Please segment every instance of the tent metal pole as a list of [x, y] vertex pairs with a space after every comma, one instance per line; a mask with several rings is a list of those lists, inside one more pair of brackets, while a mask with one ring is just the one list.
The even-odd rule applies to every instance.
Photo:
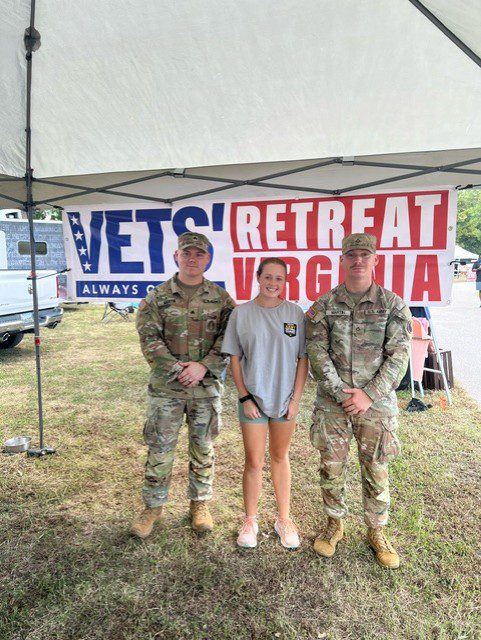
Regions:
[[408, 0], [433, 24], [457, 46], [471, 59], [481, 68], [481, 58], [478, 56], [461, 40], [451, 31], [432, 13], [418, 0]]
[[26, 30], [24, 39], [26, 48], [27, 73], [26, 102], [26, 171], [25, 175], [26, 193], [25, 209], [28, 217], [30, 241], [31, 274], [30, 278], [32, 283], [34, 323], [34, 333], [36, 368], [39, 428], [39, 449], [33, 448], [28, 450], [28, 456], [43, 456], [48, 453], [54, 453], [55, 450], [44, 446], [43, 433], [44, 429], [41, 372], [40, 334], [37, 279], [33, 217], [35, 209], [35, 204], [33, 200], [33, 169], [31, 165], [31, 99], [32, 77], [32, 54], [40, 47], [40, 35], [34, 28], [35, 12], [35, 0], [31, 0], [30, 26]]
[[436, 167], [432, 168], [432, 169], [409, 173], [398, 176], [356, 185], [352, 185], [351, 187], [336, 190], [335, 194], [338, 195], [365, 188], [404, 180], [410, 178], [426, 175], [430, 173], [434, 173], [440, 170]]
[[14, 202], [18, 204], [22, 205], [26, 204], [22, 200], [5, 195], [0, 193], [0, 197], [12, 202]]
[[[37, 205], [49, 204], [95, 193], [101, 193], [142, 200], [167, 204], [245, 186], [314, 193], [338, 196], [343, 194], [373, 186], [384, 185], [411, 178], [438, 172], [452, 173], [462, 173], [474, 175], [481, 175], [481, 170], [471, 170], [463, 167], [481, 162], [481, 157], [458, 161], [448, 165], [434, 166], [416, 165], [358, 160], [353, 160], [352, 165], [384, 168], [413, 170], [412, 172], [371, 182], [354, 185], [340, 189], [324, 189], [267, 182], [267, 180], [303, 172], [336, 164], [342, 164], [342, 158], [332, 158], [287, 170], [269, 174], [246, 180], [209, 176], [183, 172], [180, 178], [185, 179], [207, 181], [220, 183], [227, 186], [213, 188], [189, 193], [170, 198], [161, 198], [145, 194], [131, 193], [116, 190], [118, 187], [145, 182], [164, 177], [178, 177], [174, 171], [167, 170], [121, 182], [111, 184], [100, 187], [86, 187], [82, 185], [60, 181], [32, 177], [32, 181], [42, 184], [80, 190], [72, 193], [37, 201]], [[6, 195], [4, 197], [14, 202], [21, 202]], [[469, 184], [461, 188], [471, 188], [476, 185]]]
[[[421, 165], [413, 165], [389, 163], [383, 163], [363, 161], [354, 161], [353, 166], [368, 166], [372, 167], [400, 169], [424, 170], [431, 170], [433, 167]], [[462, 166], [455, 168], [454, 169], [451, 165], [436, 167], [439, 172], [446, 172], [474, 174], [478, 175], [481, 174], [481, 170], [464, 169]], [[473, 160], [465, 161], [465, 164], [473, 163]], [[474, 162], [480, 162], [481, 159], [477, 158]]]
[[78, 184], [74, 184], [62, 181], [51, 180], [46, 178], [34, 178], [34, 182], [50, 185], [82, 190], [77, 193], [79, 194], [94, 193], [100, 190], [112, 190], [120, 187], [152, 180], [172, 175], [172, 172], [168, 171], [164, 171], [149, 176], [145, 176], [127, 181], [105, 185], [98, 187], [88, 187]]

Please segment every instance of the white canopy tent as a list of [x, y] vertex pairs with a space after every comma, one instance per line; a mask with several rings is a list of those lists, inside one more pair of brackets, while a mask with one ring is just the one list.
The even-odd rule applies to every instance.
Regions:
[[208, 0], [204, 2], [141, 0], [84, 0], [80, 3], [63, 3], [56, 0], [5, 0], [0, 9], [0, 88], [5, 99], [0, 108], [0, 172], [2, 176], [0, 207], [25, 204], [25, 133], [27, 64], [23, 36], [35, 5], [34, 25], [40, 34], [41, 46], [32, 56], [31, 163], [33, 170], [33, 201], [39, 205], [98, 202], [100, 189], [102, 201], [173, 200], [217, 189], [233, 189], [233, 195], [272, 195], [311, 188], [325, 193], [348, 192], [389, 183], [401, 188], [445, 184], [464, 186], [481, 183], [481, 4], [475, 0], [427, 0], [422, 3], [412, 0], [281, 0]]
[[456, 244], [455, 249], [455, 262], [466, 261], [476, 261], [478, 258], [478, 254], [469, 251], [463, 248]]
[[[174, 201], [230, 190], [236, 197], [306, 192], [333, 194], [350, 193], [388, 184], [403, 188], [444, 184], [464, 187], [481, 185], [481, 5], [478, 0], [302, 0], [163, 0], [86, 0], [66, 3], [57, 0], [4, 0], [0, 7], [0, 88], [3, 98], [0, 108], [0, 207], [23, 206], [31, 213], [38, 206], [89, 203], [101, 202]], [[39, 347], [37, 343], [37, 367], [40, 371]]]

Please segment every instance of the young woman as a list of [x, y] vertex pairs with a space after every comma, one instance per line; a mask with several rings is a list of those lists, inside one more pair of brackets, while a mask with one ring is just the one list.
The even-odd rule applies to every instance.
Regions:
[[234, 309], [229, 320], [222, 348], [223, 352], [231, 355], [232, 374], [239, 394], [238, 410], [245, 450], [245, 464], [243, 478], [245, 517], [236, 543], [242, 547], [255, 547], [257, 543], [257, 508], [262, 485], [262, 473], [268, 431], [271, 463], [271, 474], [279, 513], [273, 527], [285, 548], [297, 548], [300, 544], [297, 529], [289, 515], [290, 501], [291, 474], [288, 453], [308, 369], [305, 346], [304, 314], [299, 306], [283, 299], [286, 277], [286, 264], [278, 258], [270, 258], [261, 262], [257, 274], [259, 293], [255, 299]]

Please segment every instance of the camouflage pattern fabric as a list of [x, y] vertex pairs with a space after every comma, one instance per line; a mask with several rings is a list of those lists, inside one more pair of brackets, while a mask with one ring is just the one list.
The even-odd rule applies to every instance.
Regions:
[[[140, 304], [136, 322], [143, 354], [151, 367], [149, 394], [177, 398], [203, 398], [219, 396], [222, 390], [222, 379], [229, 359], [223, 356], [220, 351], [228, 319], [235, 304], [227, 292], [217, 285], [205, 279], [190, 300], [178, 285], [177, 275], [152, 290]], [[178, 361], [199, 361], [209, 369], [198, 386], [186, 389], [176, 378], [179, 367]]]
[[320, 453], [320, 483], [322, 490], [324, 509], [328, 516], [336, 518], [345, 518], [348, 512], [345, 500], [345, 482], [349, 448], [352, 436], [356, 438], [361, 469], [364, 520], [368, 527], [378, 527], [387, 524], [390, 501], [388, 469], [388, 461], [400, 454], [400, 445], [395, 432], [397, 428], [397, 419], [393, 416], [355, 416], [349, 417], [343, 412], [326, 412], [317, 408], [314, 412], [310, 433], [311, 443]]
[[307, 312], [306, 336], [308, 354], [314, 376], [318, 381], [316, 405], [326, 411], [339, 411], [341, 402], [351, 396], [342, 392], [342, 387], [361, 388], [374, 401], [368, 413], [388, 415], [395, 415], [398, 411], [395, 390], [407, 369], [412, 328], [412, 318], [409, 309], [397, 295], [373, 283], [356, 306], [343, 283], [316, 301]]
[[149, 448], [145, 471], [145, 481], [142, 494], [145, 504], [151, 508], [161, 506], [167, 502], [176, 445], [185, 414], [186, 415], [189, 434], [189, 481], [187, 494], [189, 499], [199, 501], [212, 498], [212, 485], [214, 474], [214, 451], [213, 442], [219, 431], [221, 424], [220, 412], [221, 408], [220, 398], [182, 399], [167, 397], [149, 396], [148, 403], [147, 418], [144, 428], [144, 440]]

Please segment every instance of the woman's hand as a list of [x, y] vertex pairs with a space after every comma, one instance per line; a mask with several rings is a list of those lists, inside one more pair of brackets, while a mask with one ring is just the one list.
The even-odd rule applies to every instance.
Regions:
[[299, 411], [299, 400], [291, 399], [289, 403], [288, 408], [286, 415], [286, 420], [290, 421], [291, 420], [295, 419]]
[[251, 420], [252, 419], [260, 418], [260, 412], [257, 406], [254, 401], [250, 400], [246, 400], [243, 404], [244, 413], [247, 418]]

